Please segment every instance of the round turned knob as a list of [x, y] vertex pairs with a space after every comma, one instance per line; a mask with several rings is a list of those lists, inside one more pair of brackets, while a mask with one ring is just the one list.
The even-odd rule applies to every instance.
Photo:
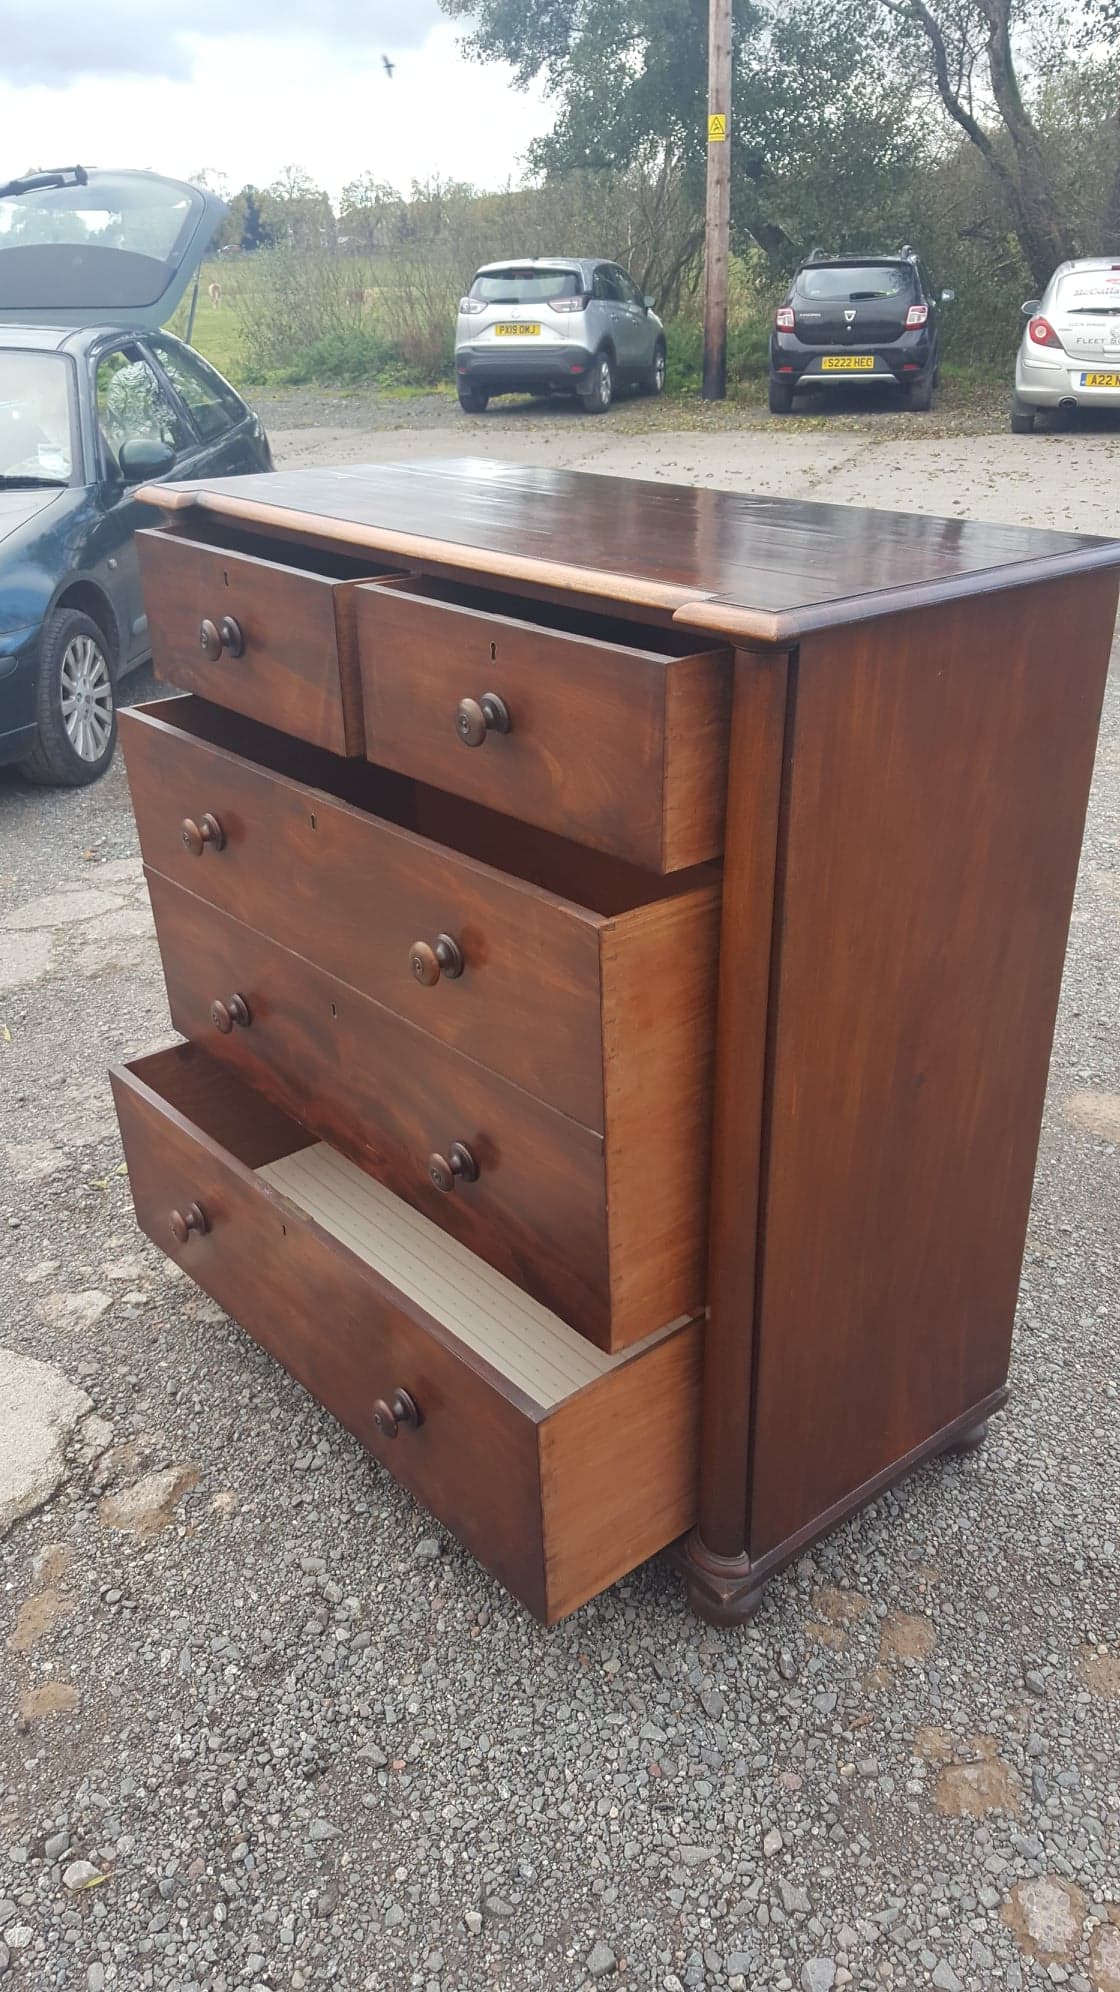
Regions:
[[425, 987], [437, 983], [442, 975], [452, 980], [462, 975], [464, 964], [462, 952], [457, 942], [448, 934], [439, 934], [433, 946], [423, 941], [414, 943], [409, 954], [409, 965], [414, 978]]
[[221, 1034], [230, 1034], [235, 1024], [247, 1028], [252, 1020], [246, 1000], [239, 994], [234, 994], [229, 998], [228, 1003], [216, 998], [210, 1005], [210, 1020]]
[[437, 1190], [446, 1193], [454, 1189], [456, 1181], [475, 1182], [479, 1175], [478, 1165], [469, 1149], [461, 1142], [453, 1142], [446, 1157], [438, 1153], [430, 1155], [428, 1161], [428, 1172], [431, 1182]]
[[209, 1225], [205, 1213], [199, 1204], [191, 1203], [184, 1212], [174, 1208], [170, 1214], [170, 1230], [175, 1241], [182, 1246], [187, 1244], [192, 1234], [202, 1235], [208, 1231]]
[[512, 728], [508, 707], [498, 694], [484, 693], [479, 701], [468, 697], [461, 700], [457, 708], [456, 727], [459, 738], [466, 746], [477, 747], [484, 743], [489, 732], [508, 734]]
[[375, 1400], [372, 1413], [374, 1422], [384, 1438], [395, 1439], [402, 1424], [416, 1429], [422, 1421], [420, 1413], [415, 1401], [408, 1392], [397, 1388], [388, 1399]]
[[206, 846], [217, 852], [223, 848], [225, 840], [224, 832], [218, 819], [208, 811], [198, 823], [189, 818], [184, 819], [180, 827], [180, 838], [185, 848], [193, 855], [201, 855]]
[[210, 618], [202, 620], [199, 627], [199, 644], [202, 652], [208, 661], [217, 662], [222, 654], [223, 640], [218, 627]]
[[230, 616], [225, 616], [217, 623], [220, 641], [231, 658], [239, 658], [244, 654], [245, 640], [243, 631], [236, 619]]

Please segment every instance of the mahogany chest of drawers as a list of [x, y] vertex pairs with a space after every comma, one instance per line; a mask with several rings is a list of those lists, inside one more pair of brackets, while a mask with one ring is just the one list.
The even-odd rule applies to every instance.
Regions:
[[112, 1074], [139, 1222], [536, 1613], [551, 1622], [671, 1543], [697, 1609], [720, 1621], [747, 1617], [769, 1572], [931, 1453], [974, 1442], [1005, 1397], [1011, 1331], [1062, 963], [1116, 606], [1120, 547], [1111, 542], [454, 460], [148, 488], [169, 522], [139, 539], [156, 670], [184, 694], [123, 715], [122, 734], [174, 1025], [186, 1042]]

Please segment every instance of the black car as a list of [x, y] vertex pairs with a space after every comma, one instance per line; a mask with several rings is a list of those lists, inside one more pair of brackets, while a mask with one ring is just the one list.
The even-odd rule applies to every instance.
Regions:
[[[770, 341], [769, 406], [773, 414], [789, 414], [795, 392], [837, 384], [897, 385], [906, 392], [911, 409], [930, 410], [939, 377], [940, 340], [937, 299], [914, 252], [908, 246], [891, 256], [830, 257], [817, 250], [800, 266], [776, 315]], [[944, 290], [940, 301], [948, 301], [954, 293]]]
[[133, 535], [161, 516], [134, 496], [138, 485], [158, 479], [270, 470], [272, 457], [259, 419], [229, 384], [190, 347], [160, 329], [195, 276], [223, 206], [197, 188], [141, 172], [96, 173], [73, 167], [0, 186], [0, 764], [18, 763], [33, 780], [60, 785], [87, 784], [107, 768], [116, 742], [116, 682], [150, 656]]

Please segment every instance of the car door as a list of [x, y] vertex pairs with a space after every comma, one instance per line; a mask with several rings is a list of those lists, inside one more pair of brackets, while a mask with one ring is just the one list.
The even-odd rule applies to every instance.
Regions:
[[618, 369], [624, 372], [628, 364], [625, 353], [625, 330], [621, 305], [621, 298], [615, 274], [611, 265], [600, 264], [594, 269], [592, 281], [592, 296], [595, 303], [595, 344], [599, 345], [606, 336], [614, 348]]
[[625, 271], [616, 266], [613, 271], [620, 296], [620, 320], [621, 336], [625, 343], [625, 366], [637, 376], [644, 373], [652, 363], [653, 352], [649, 321], [641, 295], [633, 281]]
[[173, 394], [182, 405], [199, 442], [197, 468], [184, 475], [231, 475], [259, 471], [271, 466], [261, 423], [233, 388], [196, 351], [166, 334], [152, 335], [144, 342]]
[[167, 477], [189, 477], [200, 446], [190, 424], [138, 341], [126, 340], [93, 353], [91, 387], [96, 449], [99, 516], [89, 541], [88, 566], [92, 577], [100, 582], [112, 603], [120, 634], [122, 669], [148, 654], [147, 621], [141, 594], [134, 535], [137, 528], [158, 521], [158, 508], [140, 503], [120, 472], [118, 452], [123, 443], [136, 437], [164, 441], [176, 451]]

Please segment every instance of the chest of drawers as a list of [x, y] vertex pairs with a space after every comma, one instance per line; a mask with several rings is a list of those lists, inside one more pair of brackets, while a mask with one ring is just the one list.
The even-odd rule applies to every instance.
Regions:
[[551, 1622], [671, 1543], [697, 1609], [720, 1621], [747, 1617], [766, 1577], [816, 1535], [932, 1453], [975, 1440], [1002, 1401], [1050, 1043], [1117, 596], [1118, 547], [1109, 542], [454, 461], [149, 488], [169, 523], [140, 542], [156, 669], [184, 694], [123, 715], [122, 736], [178, 1046], [112, 1075], [139, 1222], [533, 1610]]

